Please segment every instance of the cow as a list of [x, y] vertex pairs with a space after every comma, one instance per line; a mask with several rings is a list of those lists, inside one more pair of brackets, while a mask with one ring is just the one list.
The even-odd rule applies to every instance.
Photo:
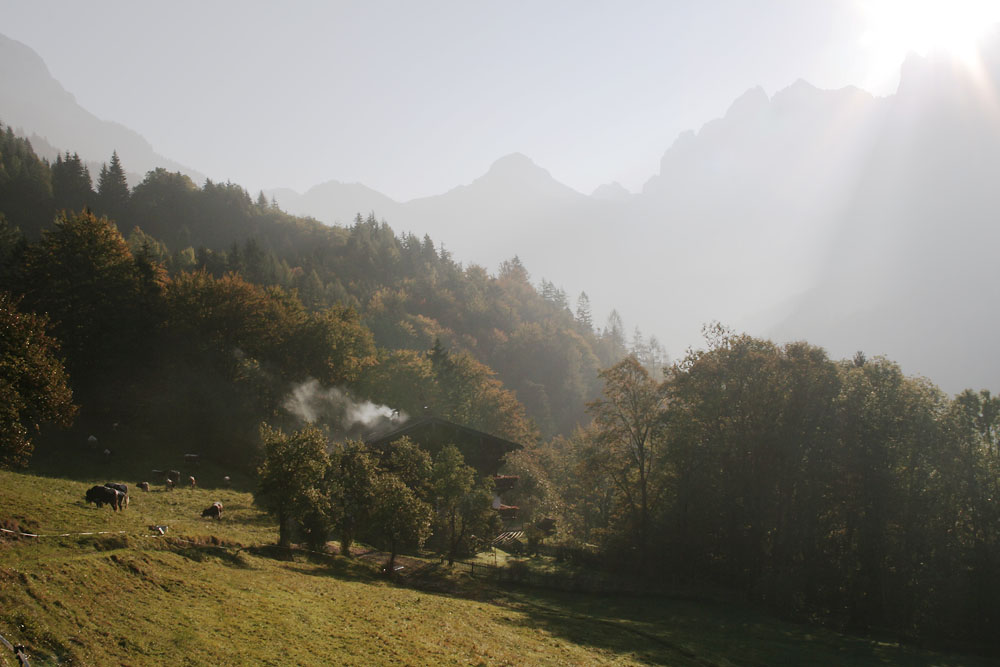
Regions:
[[189, 476], [189, 480], [190, 488], [194, 489], [197, 486], [195, 477], [193, 476]]
[[85, 493], [85, 499], [87, 503], [95, 503], [99, 509], [105, 504], [110, 504], [115, 512], [119, 509], [121, 501], [120, 497], [121, 493], [116, 489], [104, 486], [93, 486]]
[[123, 503], [124, 507], [119, 507], [120, 509], [127, 508], [129, 503], [129, 497], [127, 484], [121, 483], [116, 483], [108, 482], [103, 485], [106, 487], [115, 489], [121, 493], [123, 497], [120, 502]]
[[224, 485], [228, 488], [231, 487], [231, 477], [227, 475], [223, 478]]
[[168, 492], [169, 491], [173, 489], [175, 485], [175, 483], [172, 479], [167, 479], [165, 483], [165, 488]]
[[146, 492], [150, 491], [149, 490], [149, 482], [145, 481], [138, 483], [137, 487]]
[[222, 513], [223, 507], [220, 502], [215, 502], [209, 507], [203, 510], [201, 517], [204, 518], [208, 517], [218, 519], [216, 520], [221, 520]]

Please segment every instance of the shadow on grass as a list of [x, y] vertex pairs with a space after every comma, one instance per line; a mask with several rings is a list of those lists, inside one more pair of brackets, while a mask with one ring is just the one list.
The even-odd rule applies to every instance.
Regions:
[[196, 562], [204, 562], [210, 560], [217, 560], [229, 566], [241, 569], [251, 569], [251, 567], [239, 551], [233, 552], [221, 547], [199, 546], [190, 546], [171, 550], [189, 560]]
[[666, 592], [643, 594], [576, 592], [508, 583], [500, 584], [486, 577], [473, 577], [459, 569], [439, 565], [426, 567], [418, 576], [401, 578], [399, 584], [432, 593], [471, 599], [510, 608], [520, 613], [507, 617], [507, 622], [534, 631], [541, 630], [566, 641], [648, 664], [693, 665], [747, 664], [752, 665], [980, 665], [997, 664], [985, 658], [961, 654], [934, 652], [887, 638], [845, 635], [825, 628], [782, 621], [749, 604], [716, 596], [712, 590], [699, 597], [693, 589], [678, 590], [676, 595]]
[[[227, 518], [230, 522], [248, 526], [275, 526], [275, 519], [265, 512], [259, 511], [252, 506], [240, 507], [235, 506], [227, 508], [228, 515]], [[232, 517], [237, 511], [249, 513], [250, 512], [256, 512], [248, 515], [242, 513], [236, 518]]]
[[240, 569], [253, 569], [242, 554], [245, 550], [240, 544], [222, 540], [214, 537], [200, 539], [178, 538], [166, 538], [157, 543], [157, 548], [171, 552], [191, 561], [200, 563], [212, 560], [218, 561], [225, 565]]
[[987, 665], [988, 660], [967, 656], [935, 653], [896, 642], [844, 635], [822, 628], [782, 622], [746, 606], [665, 598], [542, 592], [522, 589], [511, 589], [510, 604], [523, 614], [510, 622], [532, 629], [540, 629], [573, 643], [627, 656], [647, 664], [696, 665], [740, 664], [763, 665]]
[[320, 553], [298, 549], [281, 547], [277, 545], [260, 545], [247, 548], [246, 551], [256, 556], [286, 563], [285, 569], [298, 573], [316, 577], [329, 577], [343, 580], [368, 581], [379, 579], [379, 573], [372, 563], [358, 559], [349, 559], [333, 553]]

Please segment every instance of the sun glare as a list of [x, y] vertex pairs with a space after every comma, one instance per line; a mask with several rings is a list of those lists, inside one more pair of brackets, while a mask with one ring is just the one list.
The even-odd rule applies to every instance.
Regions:
[[862, 43], [869, 53], [872, 78], [885, 80], [893, 77], [906, 55], [912, 52], [925, 56], [935, 52], [944, 52], [970, 66], [975, 65], [980, 40], [1000, 19], [1000, 0], [864, 0], [861, 4], [867, 26]]

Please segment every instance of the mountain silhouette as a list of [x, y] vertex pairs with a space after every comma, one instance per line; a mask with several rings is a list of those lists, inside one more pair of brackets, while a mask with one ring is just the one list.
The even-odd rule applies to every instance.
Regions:
[[994, 177], [1000, 172], [1000, 118], [995, 96], [1000, 84], [995, 45], [984, 62], [993, 65], [977, 72], [944, 56], [925, 58], [911, 56], [903, 66], [898, 94], [880, 100], [875, 114], [878, 128], [821, 264], [822, 269], [813, 288], [801, 297], [773, 332], [780, 337], [823, 338], [834, 353], [849, 354], [852, 348], [898, 360], [907, 371], [924, 374], [953, 392], [965, 386], [996, 388], [1000, 382], [1000, 359], [984, 353], [1000, 321], [995, 309], [988, 306], [1000, 296], [1000, 275], [995, 258], [1000, 242], [1000, 228], [996, 223], [1000, 200]]
[[[997, 324], [997, 266], [1000, 154], [1000, 52], [996, 38], [983, 49], [983, 65], [976, 71], [945, 56], [911, 57], [902, 65], [898, 92], [881, 98], [854, 87], [826, 91], [801, 80], [771, 95], [755, 86], [739, 97], [722, 116], [679, 136], [664, 153], [658, 170], [635, 195], [615, 183], [599, 187], [590, 197], [565, 186], [525, 155], [516, 153], [498, 159], [479, 177], [438, 195], [399, 202], [360, 183], [329, 181], [300, 194], [286, 189], [265, 191], [285, 210], [329, 223], [349, 224], [358, 213], [387, 220], [397, 231], [431, 236], [459, 261], [493, 269], [517, 254], [537, 281], [544, 277], [573, 294], [586, 290], [596, 316], [617, 307], [629, 323], [657, 336], [675, 356], [699, 342], [701, 325], [714, 320], [780, 341], [806, 339], [843, 359], [857, 350], [897, 360], [907, 373], [926, 375], [952, 393], [966, 386], [1000, 388], [1000, 361], [982, 353]], [[42, 135], [51, 143], [103, 161], [116, 148], [128, 169], [180, 168], [156, 154], [138, 134], [90, 115], [50, 76], [42, 60], [25, 46], [0, 36], [0, 121]]]
[[99, 119], [77, 103], [75, 97], [53, 78], [43, 60], [30, 47], [0, 34], [0, 121], [29, 137], [33, 134], [58, 151], [76, 152], [91, 165], [107, 162], [115, 150], [130, 171], [142, 174], [157, 167], [162, 167], [187, 174], [198, 182], [204, 180], [204, 176], [155, 152], [150, 144], [139, 134], [119, 123]]

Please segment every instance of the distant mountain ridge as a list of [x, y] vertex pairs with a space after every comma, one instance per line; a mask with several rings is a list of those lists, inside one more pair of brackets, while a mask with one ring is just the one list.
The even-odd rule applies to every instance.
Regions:
[[[723, 116], [678, 137], [664, 153], [659, 170], [636, 195], [612, 183], [587, 196], [560, 183], [526, 156], [515, 153], [499, 159], [480, 177], [439, 195], [400, 202], [363, 185], [328, 181], [301, 194], [285, 189], [264, 191], [289, 212], [343, 225], [371, 212], [398, 231], [430, 236], [461, 262], [493, 268], [517, 254], [536, 280], [545, 278], [575, 294], [585, 289], [597, 315], [617, 306], [628, 322], [654, 334], [676, 355], [699, 340], [699, 327], [714, 320], [779, 340], [805, 339], [828, 348], [834, 357], [850, 356], [857, 349], [898, 360], [907, 373], [925, 374], [951, 392], [967, 386], [1000, 388], [1000, 362], [983, 358], [981, 351], [1000, 317], [983, 304], [996, 303], [1000, 275], [992, 256], [998, 241], [994, 214], [1000, 207], [994, 176], [1000, 172], [1000, 124], [993, 96], [1000, 87], [1000, 41], [995, 40], [983, 50], [984, 68], [975, 77], [947, 58], [912, 58], [903, 64], [898, 93], [879, 98], [853, 87], [825, 91], [800, 80], [770, 96], [758, 86], [738, 97]], [[26, 78], [49, 76], [43, 65], [21, 53]], [[81, 113], [70, 95], [47, 84], [51, 98]], [[68, 119], [60, 143], [80, 149]], [[16, 126], [5, 96], [1, 93], [0, 118]], [[0, 72], [6, 82], [14, 65], [5, 57]], [[118, 149], [127, 169], [140, 168]]]
[[[697, 329], [713, 319], [781, 340], [805, 339], [828, 348], [834, 357], [845, 357], [860, 349], [899, 361], [907, 372], [925, 374], [951, 392], [968, 386], [1000, 388], [1000, 364], [978, 358], [968, 345], [981, 348], [998, 323], [991, 311], [948, 296], [974, 284], [981, 297], [993, 299], [1000, 277], [990, 254], [1000, 240], [990, 219], [1000, 204], [991, 176], [1000, 173], [999, 121], [984, 83], [945, 58], [910, 58], [903, 66], [898, 93], [880, 99], [855, 87], [824, 91], [801, 80], [769, 97], [759, 86], [738, 97], [723, 116], [677, 138], [639, 194], [603, 189], [588, 197], [553, 182], [547, 172], [522, 155], [503, 157], [481, 178], [437, 196], [400, 203], [368, 191], [368, 199], [340, 199], [357, 211], [373, 211], [393, 224], [444, 242], [457, 258], [491, 267], [516, 253], [533, 272], [571, 290], [585, 289], [597, 305], [614, 306], [665, 341], [674, 353], [697, 340]], [[329, 221], [338, 201], [317, 199], [297, 211]], [[996, 42], [983, 52], [989, 86], [1000, 89]]]

